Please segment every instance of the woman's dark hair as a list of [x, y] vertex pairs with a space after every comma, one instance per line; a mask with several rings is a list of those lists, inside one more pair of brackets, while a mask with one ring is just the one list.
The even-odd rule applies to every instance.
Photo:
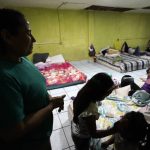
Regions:
[[113, 88], [114, 83], [110, 76], [108, 74], [104, 73], [99, 73], [95, 75], [86, 83], [86, 84], [78, 93], [75, 99], [74, 98], [73, 107], [74, 117], [73, 119], [75, 123], [78, 123], [78, 115], [79, 115], [88, 107], [91, 102], [95, 102], [99, 100], [103, 100], [108, 93], [108, 91], [112, 86]]
[[7, 48], [4, 46], [8, 45], [5, 43], [5, 41], [1, 35], [1, 32], [5, 30], [6, 32], [7, 30], [10, 34], [14, 35], [17, 34], [18, 28], [24, 26], [25, 26], [25, 18], [23, 14], [18, 11], [11, 9], [2, 8], [1, 10], [0, 8], [0, 48], [1, 50], [5, 50]]
[[16, 34], [17, 33], [18, 27], [19, 27], [23, 25], [24, 25], [25, 18], [23, 14], [18, 11], [11, 9], [7, 9], [3, 8], [1, 9], [0, 10], [0, 31], [4, 29], [8, 31], [12, 34]]
[[[137, 112], [131, 111], [132, 112], [128, 112], [123, 118], [127, 119], [128, 126], [121, 131], [123, 132], [120, 132], [121, 136], [125, 139], [131, 142], [135, 142], [137, 143], [138, 141], [140, 150], [149, 150], [144, 148], [147, 146], [148, 147], [150, 140], [149, 142], [150, 138], [150, 133], [149, 133], [150, 131], [149, 125], [146, 121], [144, 116], [141, 112]], [[149, 134], [149, 137], [148, 135]]]

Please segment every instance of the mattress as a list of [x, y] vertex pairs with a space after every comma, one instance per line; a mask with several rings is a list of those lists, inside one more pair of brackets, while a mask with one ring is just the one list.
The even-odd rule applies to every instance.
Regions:
[[45, 64], [41, 67], [42, 66], [37, 67], [43, 76], [45, 77], [46, 81], [46, 85], [48, 90], [59, 88], [60, 88], [73, 85], [84, 83], [86, 82], [86, 78], [87, 78], [85, 74], [83, 73], [78, 69], [74, 66], [68, 62], [64, 62], [62, 63], [58, 63], [48, 64], [50, 63]]
[[120, 54], [121, 60], [117, 61], [113, 61], [116, 59], [114, 57], [99, 55], [96, 56], [96, 62], [104, 65], [112, 69], [122, 73], [126, 72], [130, 72], [132, 71], [144, 69], [148, 67], [149, 67], [150, 61], [146, 59], [139, 57], [130, 55], [125, 53], [126, 54]]
[[140, 58], [148, 61], [148, 67], [150, 67], [150, 56], [144, 55], [142, 56], [140, 56]]
[[[120, 119], [120, 117], [124, 115], [126, 113], [132, 111], [138, 111], [142, 108], [135, 105], [133, 104], [135, 103], [129, 102], [129, 99], [119, 98], [116, 97], [116, 101], [114, 97], [113, 100], [108, 98], [109, 97], [102, 101], [102, 102], [101, 106], [98, 107], [98, 111], [100, 115], [98, 120], [96, 121], [97, 129], [104, 130], [102, 129], [107, 129], [109, 127], [113, 126], [113, 125], [116, 121]], [[68, 107], [68, 114], [69, 120], [72, 120], [73, 116], [73, 101], [71, 101]]]

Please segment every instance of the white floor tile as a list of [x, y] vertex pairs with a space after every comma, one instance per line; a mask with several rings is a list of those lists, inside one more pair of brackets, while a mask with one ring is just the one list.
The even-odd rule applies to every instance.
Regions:
[[63, 128], [68, 142], [69, 144], [69, 146], [73, 146], [74, 144], [72, 140], [71, 133], [71, 126], [67, 126], [69, 127], [65, 127]]
[[82, 83], [84, 84], [78, 84], [77, 86], [79, 90], [87, 83]]
[[76, 89], [78, 90], [72, 91], [67, 92], [67, 94], [71, 99], [72, 96], [76, 96], [79, 90], [80, 89]]
[[72, 100], [67, 100], [65, 101], [64, 102], [64, 110], [61, 111], [61, 113], [69, 111], [68, 110], [68, 106]]
[[75, 150], [75, 147], [73, 146], [69, 148], [71, 149], [69, 150]]
[[50, 139], [51, 139], [52, 150], [62, 150], [69, 147], [69, 146], [65, 137], [64, 132], [62, 129], [58, 129], [58, 130], [53, 131]]
[[60, 119], [60, 121], [63, 127], [65, 127], [69, 125], [70, 125], [70, 121], [68, 117], [68, 112], [64, 112], [59, 114], [58, 115]]
[[66, 88], [63, 89], [67, 92], [78, 90], [78, 88], [76, 84], [75, 86], [64, 87]]
[[58, 109], [54, 109], [53, 111], [53, 115], [56, 115], [58, 113]]
[[57, 88], [59, 89], [50, 90], [50, 94], [53, 96], [54, 95], [59, 95], [57, 94], [61, 95], [65, 93], [64, 88]]
[[66, 91], [66, 98], [65, 96], [64, 101], [66, 101], [70, 100], [70, 98], [67, 93]]
[[63, 127], [62, 126], [59, 118], [58, 115], [53, 115], [53, 130], [59, 129]]
[[64, 93], [59, 93], [52, 95], [52, 97], [63, 96], [61, 95], [66, 95], [66, 97], [63, 99], [65, 100], [68, 95], [67, 94], [66, 92], [62, 92]]

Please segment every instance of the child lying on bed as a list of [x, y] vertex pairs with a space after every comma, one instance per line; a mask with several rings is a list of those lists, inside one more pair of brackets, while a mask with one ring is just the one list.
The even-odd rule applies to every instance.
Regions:
[[102, 49], [101, 52], [103, 55], [103, 56], [108, 55], [116, 56], [120, 56], [119, 50], [113, 49], [109, 47]]
[[131, 96], [138, 90], [144, 90], [148, 93], [150, 94], [150, 69], [149, 67], [146, 71], [147, 75], [147, 78], [146, 79], [142, 78], [140, 79], [145, 83], [140, 87], [134, 82], [134, 78], [129, 75], [126, 75], [122, 77], [120, 87], [123, 87], [129, 85], [131, 86], [131, 91], [129, 91], [128, 95]]

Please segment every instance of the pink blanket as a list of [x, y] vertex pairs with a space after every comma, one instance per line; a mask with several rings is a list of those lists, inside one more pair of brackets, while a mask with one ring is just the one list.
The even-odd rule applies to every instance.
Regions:
[[[42, 68], [41, 65], [36, 65], [37, 67], [43, 75], [45, 77], [46, 81], [46, 85], [48, 86], [52, 86], [63, 85], [63, 84], [67, 85], [68, 83], [84, 83], [86, 80], [86, 75], [79, 70], [68, 62], [64, 62], [66, 63], [49, 64], [42, 65]], [[72, 84], [68, 84], [70, 85]]]

